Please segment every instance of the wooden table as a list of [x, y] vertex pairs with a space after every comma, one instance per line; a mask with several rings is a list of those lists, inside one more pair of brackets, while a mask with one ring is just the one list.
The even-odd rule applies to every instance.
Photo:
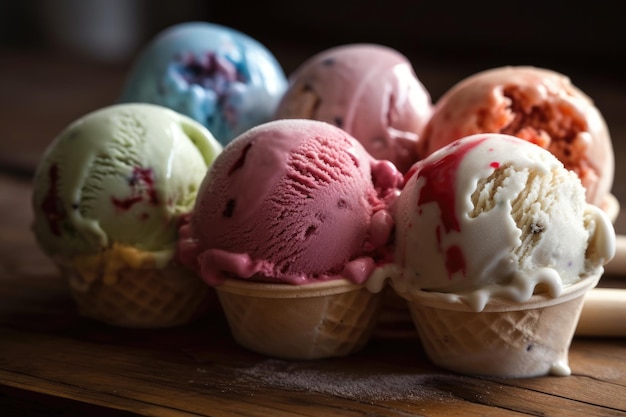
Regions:
[[[65, 285], [52, 264], [38, 249], [29, 230], [32, 214], [30, 208], [30, 174], [47, 142], [71, 120], [114, 99], [124, 68], [99, 68], [46, 57], [46, 74], [38, 69], [43, 56], [5, 54], [0, 72], [0, 112], [3, 116], [0, 130], [0, 416], [131, 416], [523, 416], [626, 416], [626, 340], [622, 338], [575, 337], [570, 351], [571, 376], [518, 379], [481, 378], [458, 375], [437, 368], [427, 360], [417, 338], [396, 339], [376, 336], [364, 350], [348, 358], [313, 361], [285, 361], [268, 358], [242, 349], [231, 338], [223, 316], [218, 312], [189, 325], [166, 330], [131, 330], [108, 327], [79, 317]], [[603, 87], [600, 82], [596, 95], [601, 98], [615, 138], [626, 131], [621, 116], [626, 105], [626, 91]], [[626, 287], [620, 277], [603, 277], [601, 286]], [[626, 178], [619, 170], [615, 191], [621, 200]], [[425, 75], [421, 78], [435, 81], [442, 74]], [[620, 215], [616, 228], [625, 232]], [[615, 152], [622, 153], [619, 142]]]

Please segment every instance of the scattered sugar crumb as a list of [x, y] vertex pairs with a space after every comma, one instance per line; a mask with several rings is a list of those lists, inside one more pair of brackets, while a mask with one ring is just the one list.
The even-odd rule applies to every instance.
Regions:
[[393, 374], [375, 373], [360, 376], [325, 370], [311, 369], [311, 364], [307, 365], [271, 359], [259, 363], [252, 367], [237, 370], [238, 377], [253, 380], [277, 388], [312, 392], [360, 401], [376, 401], [409, 399], [416, 400], [427, 398], [433, 400], [449, 398], [451, 394], [428, 384], [433, 379], [433, 375], [402, 373]]

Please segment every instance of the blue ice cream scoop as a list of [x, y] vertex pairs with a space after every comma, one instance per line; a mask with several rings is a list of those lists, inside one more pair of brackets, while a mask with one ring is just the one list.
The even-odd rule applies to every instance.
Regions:
[[275, 57], [264, 45], [242, 32], [216, 24], [198, 21], [177, 24], [162, 31], [141, 51], [132, 66], [120, 96], [119, 102], [145, 102], [165, 106], [194, 119], [206, 126], [221, 144], [225, 145], [242, 132], [271, 119], [288, 83], [284, 71]]

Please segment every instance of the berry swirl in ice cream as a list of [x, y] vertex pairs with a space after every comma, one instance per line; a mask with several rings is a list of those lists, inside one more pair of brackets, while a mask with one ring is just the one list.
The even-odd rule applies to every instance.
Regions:
[[33, 230], [42, 249], [49, 255], [71, 259], [78, 256], [97, 255], [114, 247], [129, 247], [148, 253], [162, 264], [171, 259], [176, 240], [180, 218], [193, 207], [197, 190], [210, 164], [222, 148], [206, 128], [193, 120], [164, 107], [148, 104], [118, 104], [99, 109], [76, 120], [55, 138], [44, 154], [34, 177], [33, 207], [35, 216]]
[[395, 272], [390, 274], [394, 290], [408, 298], [413, 292], [434, 291], [468, 303], [475, 311], [481, 311], [489, 300], [494, 297], [521, 302], [540, 292], [556, 298], [565, 287], [602, 272], [603, 265], [613, 257], [615, 250], [615, 232], [609, 219], [601, 209], [585, 201], [585, 190], [576, 174], [568, 169], [550, 152], [536, 145], [513, 136], [500, 134], [477, 134], [456, 141], [416, 163], [407, 175], [406, 183], [393, 208], [395, 224]]

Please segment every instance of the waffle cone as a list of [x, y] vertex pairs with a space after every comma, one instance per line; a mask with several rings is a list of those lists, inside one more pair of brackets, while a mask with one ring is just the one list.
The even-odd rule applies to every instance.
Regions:
[[210, 303], [212, 289], [201, 280], [193, 272], [185, 270], [182, 266], [172, 265], [162, 268], [123, 268], [117, 271], [115, 280], [111, 282], [101, 279], [92, 280], [87, 278], [77, 269], [70, 264], [57, 262], [64, 276], [68, 279], [70, 292], [77, 305], [79, 313], [83, 316], [114, 326], [133, 328], [161, 328], [182, 325], [194, 319], [207, 310]]
[[568, 352], [583, 305], [584, 295], [597, 284], [600, 275], [587, 278], [576, 284], [565, 288], [561, 296], [554, 298], [543, 295], [534, 295], [529, 301], [520, 303], [503, 300], [491, 300], [482, 312], [475, 312], [462, 302], [449, 302], [438, 293], [420, 292], [409, 302], [410, 312], [426, 354], [437, 365], [455, 372], [466, 374], [521, 378], [552, 374], [559, 375], [569, 375]]
[[345, 356], [359, 350], [365, 346], [373, 332], [380, 304], [380, 295], [369, 292], [364, 286], [353, 284], [346, 280], [336, 280], [312, 284], [300, 285], [275, 284], [251, 282], [236, 280], [226, 280], [225, 284], [215, 287], [234, 339], [242, 346], [253, 351], [270, 356], [285, 359], [313, 359]]

